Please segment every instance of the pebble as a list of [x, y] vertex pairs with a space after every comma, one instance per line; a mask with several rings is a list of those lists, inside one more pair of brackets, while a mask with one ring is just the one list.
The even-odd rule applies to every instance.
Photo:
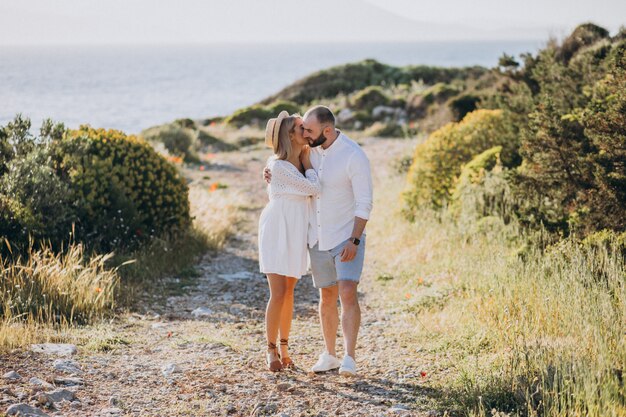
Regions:
[[106, 408], [101, 410], [98, 414], [98, 416], [105, 417], [111, 417], [118, 416], [122, 414], [122, 409], [115, 407], [111, 407], [113, 408]]
[[248, 271], [240, 271], [235, 273], [229, 274], [219, 274], [220, 278], [230, 282], [241, 280], [249, 279], [254, 277], [255, 275], [252, 273]]
[[63, 344], [46, 343], [42, 344], [35, 344], [31, 345], [31, 351], [36, 352], [53, 355], [64, 356], [70, 356], [77, 353], [77, 347], [73, 344]]
[[120, 406], [121, 405], [121, 401], [119, 397], [120, 396], [114, 395], [109, 398], [109, 404], [114, 407]]
[[45, 417], [49, 415], [38, 408], [32, 406], [24, 403], [18, 403], [20, 404], [15, 404], [9, 407], [6, 412], [7, 415], [16, 415], [24, 417]]
[[65, 359], [58, 359], [54, 361], [53, 366], [55, 370], [66, 373], [71, 374], [77, 374], [82, 373], [80, 366], [76, 361]]
[[3, 378], [9, 380], [17, 380], [21, 379], [21, 375], [15, 371], [9, 371], [3, 375]]
[[53, 382], [57, 385], [70, 386], [75, 386], [84, 385], [84, 380], [80, 378], [66, 377], [55, 377]]
[[285, 383], [287, 382], [283, 383], [280, 383], [276, 385], [276, 387], [278, 390], [279, 391], [285, 392], [286, 391], [293, 391], [295, 388], [295, 386], [289, 383]]
[[194, 310], [190, 313], [196, 318], [200, 317], [209, 316], [213, 314], [212, 310], [206, 307], [199, 307]]
[[36, 386], [41, 387], [48, 389], [54, 388], [53, 387], [53, 385], [46, 381], [36, 377], [32, 377], [29, 381], [29, 383]]
[[66, 389], [57, 389], [49, 392], [42, 393], [47, 397], [49, 403], [57, 403], [62, 401], [66, 401], [70, 402], [76, 399], [75, 393]]
[[171, 363], [170, 364], [164, 365], [161, 369], [162, 373], [165, 378], [169, 378], [172, 374], [182, 372], [182, 369], [177, 364]]
[[390, 408], [389, 411], [390, 413], [399, 414], [404, 414], [410, 411], [410, 408], [405, 405], [401, 404], [396, 404]]

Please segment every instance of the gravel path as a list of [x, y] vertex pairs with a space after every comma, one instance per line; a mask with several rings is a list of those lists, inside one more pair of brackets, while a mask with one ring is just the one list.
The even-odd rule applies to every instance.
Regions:
[[[421, 372], [424, 358], [418, 359], [415, 351], [391, 338], [386, 330], [390, 326], [399, 325], [389, 311], [374, 310], [368, 301], [376, 296], [374, 284], [363, 284], [361, 291], [363, 318], [358, 350], [359, 378], [347, 379], [334, 372], [318, 375], [307, 372], [323, 347], [317, 315], [318, 296], [309, 277], [304, 277], [296, 288], [295, 318], [290, 342], [292, 357], [298, 366], [296, 370], [273, 374], [264, 370], [264, 310], [269, 291], [264, 277], [258, 273], [256, 238], [257, 218], [267, 199], [259, 176], [267, 153], [256, 151], [250, 153], [221, 155], [218, 164], [202, 173], [230, 186], [224, 192], [237, 190], [249, 196], [250, 204], [236, 234], [221, 253], [206, 256], [196, 267], [197, 278], [171, 277], [162, 291], [144, 298], [134, 312], [124, 314], [112, 322], [81, 329], [76, 337], [77, 354], [66, 356], [19, 350], [0, 357], [0, 410], [22, 403], [28, 404], [49, 415], [80, 416], [109, 416], [120, 415], [143, 416], [381, 416], [385, 415], [436, 416], [435, 401], [440, 394], [429, 387]], [[368, 140], [364, 145], [378, 176], [384, 174], [392, 159], [406, 152], [408, 144], [402, 141]], [[51, 394], [55, 389], [68, 391], [66, 400], [55, 401]], [[364, 281], [371, 280], [372, 272], [366, 265]], [[75, 367], [64, 370], [60, 366], [64, 360]], [[8, 371], [16, 371], [18, 375], [9, 380]], [[375, 216], [384, 212], [378, 207]]]

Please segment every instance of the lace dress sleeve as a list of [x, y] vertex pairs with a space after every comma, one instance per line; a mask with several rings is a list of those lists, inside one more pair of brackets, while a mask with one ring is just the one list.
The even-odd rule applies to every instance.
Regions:
[[294, 167], [292, 168], [288, 166], [289, 162], [277, 161], [271, 166], [272, 178], [272, 184], [279, 193], [308, 196], [315, 196], [321, 192], [321, 185], [316, 172], [313, 168], [306, 171], [304, 176]]

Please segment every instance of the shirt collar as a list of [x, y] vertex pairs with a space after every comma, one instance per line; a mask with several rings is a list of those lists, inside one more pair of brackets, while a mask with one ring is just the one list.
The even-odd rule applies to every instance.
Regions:
[[329, 148], [325, 149], [320, 146], [318, 148], [320, 153], [324, 153], [328, 154], [330, 152], [335, 152], [335, 150], [340, 148], [342, 147], [344, 142], [345, 142], [345, 135], [338, 129], [337, 128], [338, 135], [337, 137], [333, 143]]

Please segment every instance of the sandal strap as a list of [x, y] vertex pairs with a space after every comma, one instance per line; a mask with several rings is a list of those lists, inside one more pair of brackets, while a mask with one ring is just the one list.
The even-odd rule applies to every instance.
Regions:
[[288, 346], [288, 339], [280, 339], [280, 345], [283, 346]]
[[277, 349], [277, 345], [276, 344], [271, 342], [267, 342], [267, 345], [269, 349]]

